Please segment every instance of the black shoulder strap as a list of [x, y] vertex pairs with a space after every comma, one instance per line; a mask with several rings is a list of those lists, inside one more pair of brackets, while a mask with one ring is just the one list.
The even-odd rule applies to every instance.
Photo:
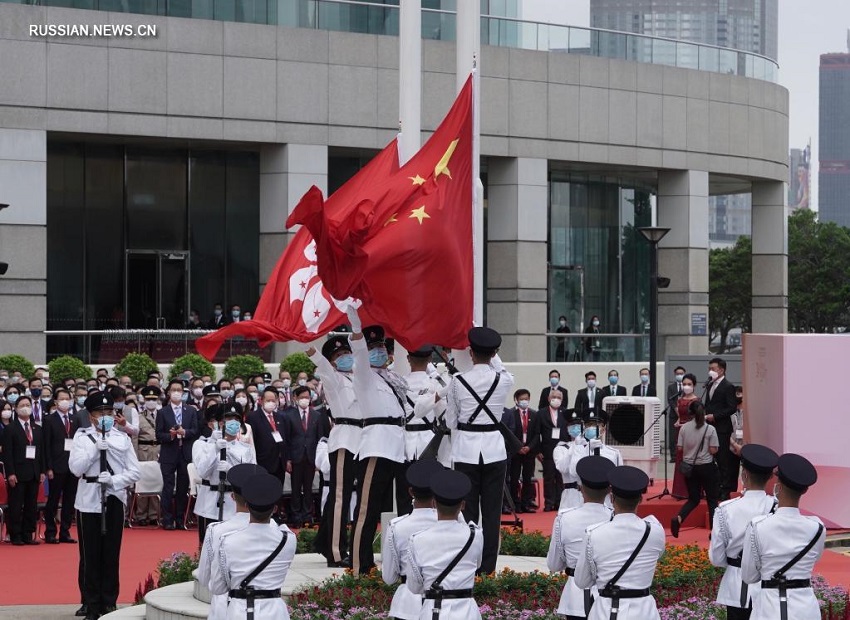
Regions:
[[[404, 405], [404, 401], [394, 387], [391, 382], [381, 375], [378, 375], [389, 387], [396, 398], [401, 409], [403, 417], [406, 414], [406, 410]], [[410, 403], [412, 408], [413, 404], [410, 400], [408, 396], [407, 399]]]
[[287, 532], [282, 532], [282, 538], [278, 545], [268, 557], [247, 576], [242, 581], [240, 584], [240, 588], [244, 589], [248, 587], [251, 581], [270, 565], [273, 560], [281, 553], [287, 541], [288, 537]]
[[638, 545], [634, 550], [631, 555], [611, 580], [607, 584], [605, 589], [613, 587], [616, 583], [625, 573], [635, 560], [645, 544], [650, 533], [650, 524], [645, 522], [645, 531]]
[[[110, 475], [115, 475], [114, 471], [107, 460], [106, 463], [106, 469]], [[97, 440], [94, 435], [95, 434], [89, 434], [88, 436], [92, 442], [92, 443], [97, 444]]]
[[478, 406], [467, 422], [471, 425], [481, 411], [484, 411], [490, 418], [494, 424], [498, 424], [498, 422], [487, 404], [499, 383], [500, 379], [500, 373], [496, 373], [495, 379], [482, 400], [477, 393], [460, 374], [454, 375], [458, 380], [473, 397], [478, 402]]
[[467, 552], [471, 546], [475, 535], [475, 526], [472, 524], [469, 525], [470, 532], [469, 537], [461, 550], [431, 584], [430, 588], [435, 590], [440, 588], [442, 582], [451, 572]]
[[786, 572], [790, 569], [807, 554], [810, 549], [814, 546], [821, 535], [824, 528], [823, 524], [819, 524], [816, 534], [798, 554], [774, 574], [773, 579], [778, 579], [783, 577]]

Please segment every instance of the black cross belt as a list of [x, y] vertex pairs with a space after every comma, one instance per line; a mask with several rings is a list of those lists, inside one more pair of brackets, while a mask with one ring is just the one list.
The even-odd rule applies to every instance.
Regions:
[[98, 483], [98, 477], [96, 476], [86, 476], [82, 478], [85, 482], [90, 483]]
[[740, 557], [733, 558], [729, 557], [726, 557], [727, 565], [739, 568], [741, 567], [742, 558]]
[[570, 567], [566, 567], [565, 572], [567, 575], [571, 577], [575, 575], [575, 568]]
[[458, 589], [456, 590], [442, 590], [434, 591], [430, 590], [425, 593], [424, 598], [430, 600], [440, 600], [461, 599], [472, 598], [473, 594], [473, 589]]
[[417, 423], [415, 424], [408, 424], [404, 427], [406, 431], [416, 431], [414, 432], [423, 431], [427, 431], [432, 430], [431, 424], [423, 423]]
[[488, 432], [499, 431], [499, 426], [496, 424], [476, 424], [458, 423], [457, 427], [459, 431], [474, 432]]
[[396, 426], [401, 427], [403, 424], [403, 418], [399, 417], [377, 417], [375, 418], [367, 418], [363, 420], [363, 427], [375, 425], [383, 425]]

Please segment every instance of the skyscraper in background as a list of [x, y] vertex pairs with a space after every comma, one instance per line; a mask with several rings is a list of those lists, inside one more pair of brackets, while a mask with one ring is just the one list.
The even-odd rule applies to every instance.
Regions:
[[788, 198], [787, 203], [791, 211], [799, 209], [811, 209], [810, 194], [811, 185], [810, 178], [811, 145], [810, 143], [803, 149], [791, 149], [789, 159], [789, 169]]
[[818, 197], [819, 217], [821, 221], [831, 221], [844, 226], [850, 226], [850, 31], [848, 37], [848, 53], [838, 53], [824, 54], [820, 56], [819, 117], [819, 184]]

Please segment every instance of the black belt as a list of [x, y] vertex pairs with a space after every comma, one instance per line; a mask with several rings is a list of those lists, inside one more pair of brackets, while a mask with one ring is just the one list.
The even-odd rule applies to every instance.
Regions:
[[769, 589], [799, 589], [811, 587], [811, 579], [780, 580], [778, 579], [772, 579], [770, 580], [765, 580], [761, 582], [761, 587]]
[[429, 589], [423, 597], [428, 600], [435, 600], [440, 599], [444, 600], [453, 599], [464, 599], [473, 597], [473, 589], [441, 590], [433, 591]]
[[432, 425], [425, 423], [418, 423], [414, 424], [408, 424], [404, 427], [406, 431], [427, 431], [432, 430]]
[[235, 589], [229, 591], [230, 598], [243, 599], [272, 599], [281, 597], [281, 590], [265, 590], [243, 589]]
[[97, 476], [89, 477], [91, 476], [86, 476], [81, 478], [88, 483], [96, 483], [98, 482], [98, 478]]
[[488, 432], [499, 431], [499, 425], [495, 424], [476, 424], [458, 423], [457, 427], [459, 431], [474, 432]]
[[640, 589], [621, 589], [617, 588], [609, 589], [605, 588], [598, 591], [601, 596], [614, 599], [628, 599], [645, 597], [650, 595], [650, 588]]
[[377, 417], [375, 418], [367, 418], [363, 420], [363, 427], [375, 425], [403, 426], [403, 417]]
[[328, 487], [328, 489], [331, 485], [329, 481], [323, 481], [321, 484], [322, 487]]
[[[206, 480], [201, 480], [201, 485], [215, 489], [218, 489], [220, 482], [214, 482]], [[231, 490], [231, 486], [225, 482], [224, 485], [225, 490]]]
[[575, 568], [567, 567], [566, 566], [565, 573], [569, 576], [574, 576], [575, 572]]
[[742, 560], [741, 557], [734, 558], [728, 557], [726, 557], [727, 565], [735, 567], [740, 568]]
[[141, 445], [159, 445], [159, 442], [154, 440], [138, 440], [138, 444]]
[[347, 425], [354, 426], [362, 428], [363, 426], [363, 420], [359, 419], [339, 417], [341, 418], [334, 418], [334, 423], [340, 425]]
[[406, 575], [402, 575], [400, 578], [400, 581], [402, 584], [406, 584], [407, 579]]
[[572, 482], [570, 483], [564, 483], [564, 489], [574, 489], [578, 490], [579, 486], [577, 482]]

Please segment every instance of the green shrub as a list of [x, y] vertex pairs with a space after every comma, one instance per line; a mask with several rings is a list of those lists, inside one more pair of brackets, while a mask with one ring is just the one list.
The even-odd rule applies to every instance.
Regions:
[[192, 353], [181, 356], [175, 359], [170, 368], [168, 376], [169, 381], [187, 370], [191, 371], [195, 377], [200, 377], [206, 375], [210, 375], [215, 380], [216, 375], [214, 365], [197, 353]]
[[128, 353], [114, 368], [114, 376], [118, 377], [126, 375], [130, 377], [133, 382], [145, 382], [149, 373], [158, 371], [157, 363], [147, 354], [139, 353]]
[[49, 362], [48, 367], [51, 382], [58, 383], [65, 381], [67, 379], [88, 379], [92, 377], [92, 369], [77, 358], [69, 355], [63, 355]]
[[305, 353], [301, 352], [289, 354], [280, 364], [280, 371], [288, 371], [293, 378], [300, 372], [305, 372], [309, 375], [314, 373], [316, 366]]
[[20, 355], [16, 354], [0, 355], [0, 369], [6, 369], [9, 373], [20, 372], [24, 378], [31, 378], [35, 372], [35, 368], [32, 362]]
[[265, 364], [259, 357], [252, 355], [237, 355], [229, 358], [225, 365], [223, 373], [223, 378], [230, 380], [237, 376], [241, 376], [247, 380], [250, 376], [265, 373]]

